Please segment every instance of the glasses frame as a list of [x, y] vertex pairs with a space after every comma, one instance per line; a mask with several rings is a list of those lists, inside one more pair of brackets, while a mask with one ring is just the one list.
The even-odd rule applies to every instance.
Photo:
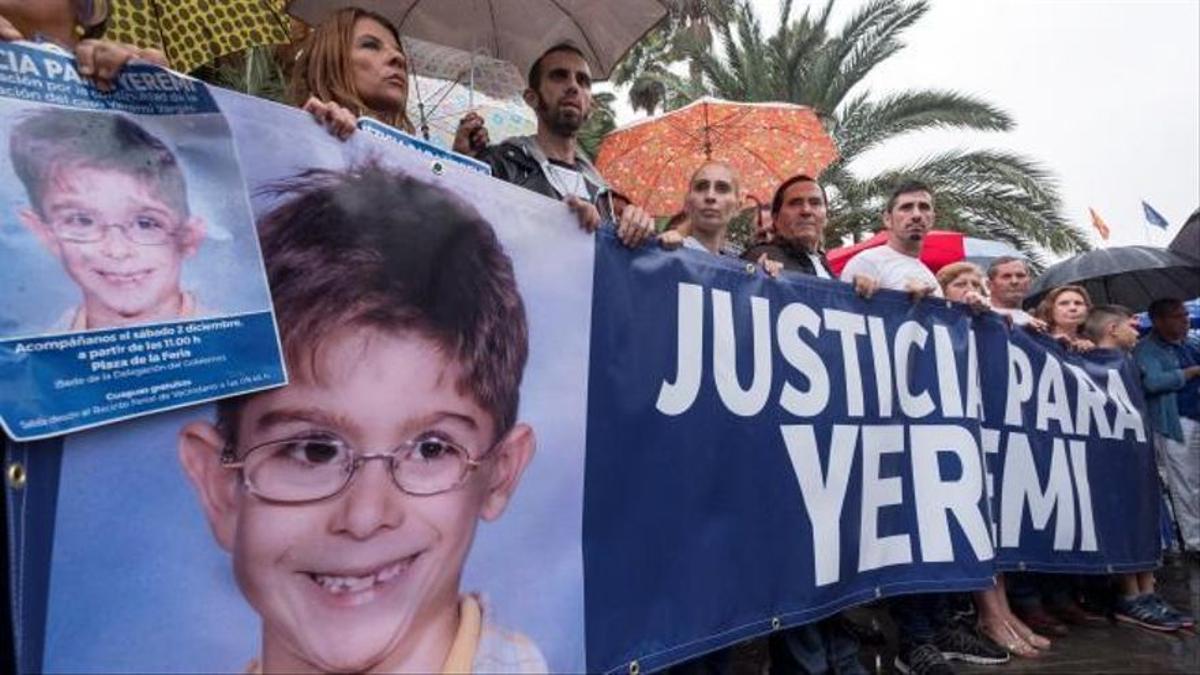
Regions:
[[167, 233], [164, 241], [156, 243], [148, 243], [139, 241], [130, 234], [136, 223], [131, 222], [121, 222], [99, 223], [95, 226], [99, 234], [95, 239], [85, 239], [76, 237], [66, 236], [62, 232], [63, 224], [56, 220], [48, 222], [49, 228], [56, 238], [62, 241], [85, 244], [101, 242], [107, 237], [110, 229], [117, 228], [129, 243], [140, 246], [158, 247], [170, 245], [176, 238], [182, 227], [176, 223]]
[[[338, 436], [299, 435], [266, 441], [249, 447], [239, 460], [236, 447], [228, 443], [223, 450], [220, 459], [222, 468], [240, 471], [242, 484], [251, 495], [265, 502], [284, 505], [307, 505], [333, 499], [344, 493], [354, 480], [360, 467], [367, 462], [376, 459], [385, 460], [388, 465], [388, 472], [395, 487], [404, 494], [415, 497], [425, 497], [438, 495], [458, 489], [468, 480], [472, 473], [488, 459], [493, 449], [499, 445], [499, 439], [476, 459], [463, 446], [448, 440], [438, 439], [443, 443], [456, 449], [463, 456], [461, 474], [452, 485], [434, 492], [413, 492], [400, 484], [396, 467], [401, 450], [409, 450], [426, 439], [414, 439], [404, 442], [387, 452], [373, 452], [359, 453], [353, 445]], [[245, 470], [247, 457], [259, 449], [277, 444], [306, 440], [319, 440], [336, 444], [348, 450], [351, 455], [350, 468], [341, 486], [335, 491], [322, 497], [303, 500], [279, 500], [264, 495], [255, 488]]]

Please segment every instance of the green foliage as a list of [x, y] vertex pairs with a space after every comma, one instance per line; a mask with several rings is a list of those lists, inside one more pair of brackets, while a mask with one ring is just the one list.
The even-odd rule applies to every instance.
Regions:
[[193, 71], [192, 75], [212, 85], [271, 100], [282, 103], [288, 103], [286, 92], [286, 79], [276, 56], [276, 50], [272, 47], [252, 47], [243, 51], [222, 57]]
[[[630, 85], [630, 103], [639, 110], [673, 109], [705, 94], [736, 101], [781, 101], [810, 106], [819, 114], [841, 155], [821, 175], [830, 196], [830, 223], [826, 233], [828, 244], [836, 246], [846, 234], [862, 240], [880, 226], [880, 211], [893, 185], [903, 176], [929, 181], [937, 193], [938, 226], [1011, 243], [1035, 258], [1036, 246], [1064, 254], [1088, 249], [1087, 237], [1064, 219], [1055, 178], [1036, 161], [1010, 153], [994, 151], [947, 151], [869, 177], [850, 170], [856, 158], [904, 134], [933, 129], [999, 132], [1012, 130], [1015, 123], [1008, 113], [973, 95], [943, 90], [910, 90], [875, 96], [861, 84], [875, 68], [905, 47], [902, 37], [930, 8], [927, 0], [870, 0], [839, 27], [829, 25], [835, 0], [829, 0], [792, 16], [793, 2], [785, 0], [781, 8], [781, 25], [773, 35], [766, 35], [748, 2], [673, 2], [671, 18], [639, 44], [616, 70], [615, 83]], [[707, 44], [682, 29], [698, 23], [714, 29]], [[671, 64], [684, 62], [699, 78], [682, 78], [671, 71]]]
[[589, 157], [594, 158], [601, 140], [610, 132], [616, 128], [615, 113], [612, 106], [616, 99], [614, 94], [606, 92], [596, 92], [593, 96], [593, 110], [588, 120], [579, 131], [577, 139], [579, 144]]

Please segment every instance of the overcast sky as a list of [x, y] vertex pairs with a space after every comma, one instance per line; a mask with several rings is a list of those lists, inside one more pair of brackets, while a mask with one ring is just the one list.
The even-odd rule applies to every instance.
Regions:
[[[920, 157], [956, 147], [1008, 149], [1039, 160], [1060, 178], [1065, 215], [1101, 244], [1089, 221], [1087, 207], [1094, 207], [1113, 230], [1108, 245], [1145, 244], [1165, 245], [1190, 213], [1200, 205], [1200, 0], [932, 0], [930, 12], [904, 35], [908, 47], [876, 69], [862, 85], [879, 94], [902, 89], [948, 88], [977, 95], [1009, 112], [1016, 119], [1017, 129], [1008, 133], [927, 132], [905, 136], [865, 156], [854, 168], [866, 172], [902, 165]], [[1146, 227], [1140, 200], [1151, 203], [1172, 224], [1168, 232]], [[779, 0], [753, 0], [769, 34], [778, 23]], [[836, 6], [833, 24], [837, 27], [862, 1], [843, 0]], [[642, 117], [621, 106], [619, 124]], [[793, 14], [807, 6], [821, 1], [796, 0]]]

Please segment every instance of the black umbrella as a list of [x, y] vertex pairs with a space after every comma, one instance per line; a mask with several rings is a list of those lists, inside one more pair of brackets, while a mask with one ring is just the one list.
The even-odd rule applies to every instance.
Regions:
[[1200, 209], [1196, 209], [1191, 215], [1169, 245], [1168, 250], [1191, 258], [1200, 258]]
[[1084, 287], [1095, 304], [1120, 304], [1135, 312], [1145, 310], [1154, 299], [1172, 297], [1184, 300], [1200, 296], [1200, 259], [1186, 257], [1161, 248], [1142, 246], [1126, 246], [1098, 249], [1083, 253], [1051, 266], [1035, 282], [1024, 302], [1026, 308], [1034, 308], [1044, 295], [1055, 287], [1074, 284]]

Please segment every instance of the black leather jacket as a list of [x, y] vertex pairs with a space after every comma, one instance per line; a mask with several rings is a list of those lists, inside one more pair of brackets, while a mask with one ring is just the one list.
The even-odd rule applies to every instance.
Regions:
[[[498, 145], [490, 146], [479, 155], [478, 159], [491, 165], [494, 177], [555, 199], [561, 199], [566, 191], [554, 185], [543, 168], [549, 161], [532, 136], [509, 138]], [[577, 168], [599, 195], [608, 192], [608, 187], [591, 162], [581, 155], [577, 155]]]

